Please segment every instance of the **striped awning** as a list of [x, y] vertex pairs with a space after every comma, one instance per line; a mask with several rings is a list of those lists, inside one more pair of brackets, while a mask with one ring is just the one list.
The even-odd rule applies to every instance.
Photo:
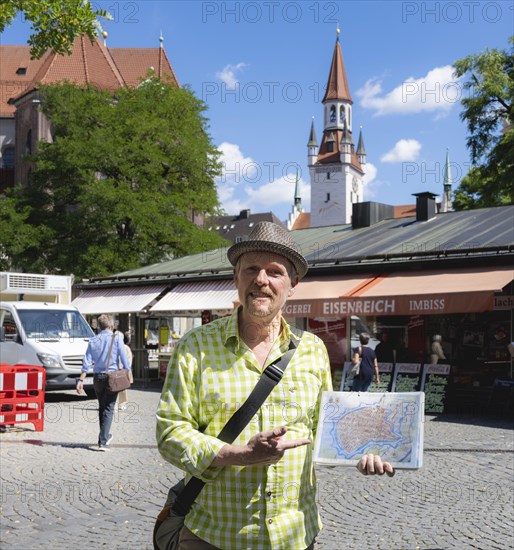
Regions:
[[235, 301], [237, 301], [237, 290], [232, 280], [221, 280], [219, 281], [213, 281], [182, 283], [176, 286], [150, 309], [153, 312], [185, 312], [209, 310], [233, 310]]
[[79, 296], [72, 301], [72, 305], [78, 308], [82, 314], [123, 313], [131, 313], [140, 312], [146, 309], [167, 287], [165, 284], [160, 286], [145, 286], [129, 287], [109, 288], [87, 289]]

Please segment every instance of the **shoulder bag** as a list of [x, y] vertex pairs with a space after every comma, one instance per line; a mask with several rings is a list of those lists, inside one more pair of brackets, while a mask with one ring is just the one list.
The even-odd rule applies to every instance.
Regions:
[[105, 368], [107, 375], [107, 388], [109, 392], [116, 393], [125, 390], [129, 388], [131, 384], [130, 377], [130, 370], [124, 368], [120, 369], [117, 369], [113, 371], [109, 371], [109, 364], [113, 346], [116, 335], [117, 334], [113, 333]]
[[[164, 507], [158, 516], [154, 527], [153, 536], [154, 550], [174, 550], [178, 549], [180, 533], [184, 524], [185, 518], [203, 487], [205, 482], [193, 476], [186, 485], [183, 479], [170, 489], [167, 500]], [[282, 356], [268, 366], [263, 372], [257, 384], [244, 403], [227, 422], [217, 437], [225, 443], [232, 443], [241, 432], [258, 410], [271, 392], [281, 379], [288, 364], [296, 350], [297, 345], [291, 338], [288, 351]], [[290, 326], [291, 331], [301, 339], [303, 331]]]
[[358, 376], [360, 372], [360, 367], [361, 359], [362, 349], [359, 345], [359, 352], [358, 350], [359, 357], [358, 361], [352, 367], [350, 371], [350, 374], [355, 377], [356, 376]]

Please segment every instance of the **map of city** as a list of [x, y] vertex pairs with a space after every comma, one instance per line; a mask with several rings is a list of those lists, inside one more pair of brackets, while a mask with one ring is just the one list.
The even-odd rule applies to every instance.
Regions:
[[383, 461], [389, 462], [397, 469], [416, 469], [422, 467], [423, 444], [424, 392], [375, 393], [363, 392], [323, 392], [319, 421], [314, 449], [314, 459], [317, 464], [352, 466], [356, 465], [362, 456], [369, 453], [380, 455]]

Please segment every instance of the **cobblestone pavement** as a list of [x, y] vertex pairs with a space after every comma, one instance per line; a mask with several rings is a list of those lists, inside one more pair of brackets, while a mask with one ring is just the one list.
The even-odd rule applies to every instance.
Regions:
[[[100, 453], [91, 446], [97, 439], [97, 419], [96, 400], [68, 392], [48, 394], [45, 409], [45, 428], [43, 432], [34, 432], [31, 424], [21, 424], [0, 435], [1, 547], [5, 549], [150, 549], [153, 522], [165, 499], [169, 486], [179, 479], [180, 472], [162, 460], [155, 446], [154, 415], [159, 395], [159, 388], [129, 390], [129, 409], [116, 414], [113, 429], [114, 437], [111, 453]], [[399, 471], [394, 478], [361, 476], [354, 468], [317, 468], [318, 494], [324, 527], [319, 539], [319, 550], [370, 549], [514, 549], [513, 479], [514, 455], [513, 423], [506, 420], [431, 416], [426, 418], [424, 467], [418, 471]]]

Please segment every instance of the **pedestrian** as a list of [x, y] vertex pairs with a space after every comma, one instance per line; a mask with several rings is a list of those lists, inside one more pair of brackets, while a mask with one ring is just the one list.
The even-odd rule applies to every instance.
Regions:
[[[185, 524], [180, 533], [179, 550], [311, 549], [321, 526], [316, 500], [316, 482], [312, 458], [312, 442], [315, 434], [322, 391], [332, 389], [328, 355], [323, 342], [315, 335], [305, 332], [298, 338], [281, 315], [282, 308], [309, 266], [286, 229], [272, 222], [259, 222], [246, 240], [236, 243], [228, 251], [228, 259], [234, 267], [234, 279], [241, 304], [233, 314], [192, 330], [177, 343], [169, 365], [158, 408], [156, 433], [159, 451], [166, 460], [186, 472], [188, 480], [193, 475], [206, 482], [185, 520]], [[223, 442], [216, 437], [223, 426], [255, 387], [264, 368], [287, 352], [292, 338], [298, 345], [280, 381], [256, 414], [231, 445]], [[359, 470], [365, 474], [394, 474], [393, 468], [378, 457], [365, 456], [359, 463]]]
[[389, 339], [389, 336], [387, 332], [383, 332], [381, 335], [381, 340], [375, 349], [375, 353], [377, 357], [377, 361], [380, 363], [394, 363], [395, 350], [393, 345]]
[[378, 363], [375, 351], [368, 346], [370, 335], [367, 333], [361, 333], [359, 336], [360, 346], [356, 347], [353, 351], [352, 363], [355, 364], [360, 360], [360, 366], [359, 373], [354, 377], [352, 385], [352, 391], [357, 391], [364, 392], [368, 391], [374, 376], [376, 385], [380, 383], [379, 374]]
[[98, 451], [108, 451], [113, 436], [110, 432], [118, 393], [107, 390], [107, 370], [117, 370], [120, 360], [124, 368], [130, 370], [130, 366], [122, 339], [114, 333], [114, 325], [112, 316], [104, 314], [99, 316], [97, 320], [100, 333], [90, 339], [84, 358], [80, 377], [77, 380], [77, 393], [81, 394], [83, 390], [83, 381], [88, 371], [93, 367], [94, 377], [94, 387], [99, 405], [99, 422], [100, 428], [98, 440]]
[[[131, 370], [133, 361], [133, 354], [129, 344], [131, 339], [129, 332], [124, 332], [123, 337], [124, 347]], [[119, 410], [125, 410], [127, 406], [128, 398], [127, 390], [123, 390], [118, 393], [117, 408]], [[133, 383], [132, 369], [130, 374], [130, 382]], [[119, 368], [124, 368], [122, 363], [120, 360], [119, 364]]]
[[434, 334], [432, 338], [431, 350], [430, 359], [430, 364], [438, 364], [439, 359], [444, 360], [446, 359], [441, 343], [442, 339], [441, 335]]

